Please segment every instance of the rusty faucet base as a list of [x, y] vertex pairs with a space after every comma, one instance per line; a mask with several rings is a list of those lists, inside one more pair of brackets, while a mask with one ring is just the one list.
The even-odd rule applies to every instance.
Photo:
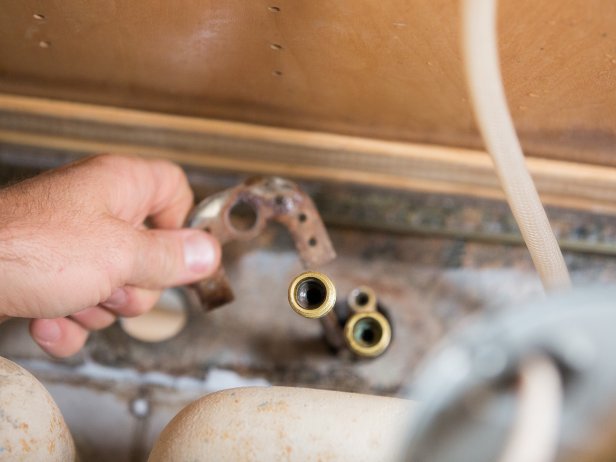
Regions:
[[[258, 236], [265, 228], [270, 220], [278, 222], [287, 228], [293, 239], [301, 260], [305, 268], [311, 268], [328, 263], [336, 257], [331, 241], [319, 214], [311, 198], [293, 182], [279, 177], [254, 177], [237, 186], [208, 197], [197, 205], [187, 220], [187, 227], [203, 229], [218, 239], [221, 245], [234, 240], [249, 240]], [[222, 265], [215, 274], [193, 285], [205, 310], [211, 310], [231, 302], [234, 295]], [[243, 209], [251, 215], [254, 221], [247, 226], [240, 226], [233, 218], [234, 212]]]

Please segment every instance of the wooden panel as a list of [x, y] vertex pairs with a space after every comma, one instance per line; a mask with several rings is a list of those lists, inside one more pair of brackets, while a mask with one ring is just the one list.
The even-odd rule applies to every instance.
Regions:
[[[501, 199], [503, 194], [488, 154], [481, 151], [430, 145], [386, 141], [315, 132], [276, 128], [89, 105], [12, 96], [0, 94], [0, 143], [57, 149], [84, 154], [111, 152], [162, 157], [190, 166], [254, 174], [269, 174], [308, 179], [352, 183], [408, 190]], [[536, 182], [543, 201], [547, 204], [616, 214], [616, 168], [555, 160], [529, 158], [527, 164]]]
[[[468, 104], [460, 59], [458, 6], [455, 0], [350, 0], [330, 1], [252, 0], [108, 0], [99, 2], [22, 0], [2, 0], [0, 18], [0, 91], [183, 114], [378, 138], [475, 147], [480, 146]], [[526, 149], [532, 155], [616, 165], [616, 156], [610, 154], [616, 140], [616, 2], [609, 0], [502, 0], [500, 15], [501, 44], [507, 92]]]

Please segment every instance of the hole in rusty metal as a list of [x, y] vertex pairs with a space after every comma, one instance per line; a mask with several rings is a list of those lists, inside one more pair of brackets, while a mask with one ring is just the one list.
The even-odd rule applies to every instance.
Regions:
[[283, 196], [281, 195], [277, 195], [275, 198], [275, 203], [280, 206], [284, 204], [285, 200]]
[[243, 232], [249, 231], [256, 225], [258, 217], [257, 211], [254, 206], [254, 205], [242, 199], [240, 199], [233, 205], [229, 211], [229, 221], [231, 225], [236, 231]]
[[307, 215], [304, 213], [300, 213], [298, 217], [298, 220], [302, 223], [306, 222], [307, 218]]
[[319, 307], [324, 303], [327, 294], [327, 290], [323, 282], [315, 278], [308, 278], [300, 283], [297, 288], [297, 302], [303, 309], [315, 309]]
[[316, 238], [312, 237], [313, 238], [310, 238], [308, 242], [309, 246], [313, 247], [317, 245], [317, 241]]

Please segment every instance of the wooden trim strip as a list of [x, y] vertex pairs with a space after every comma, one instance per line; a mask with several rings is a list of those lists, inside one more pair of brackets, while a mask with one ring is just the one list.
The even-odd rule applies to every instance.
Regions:
[[[0, 142], [28, 146], [47, 147], [82, 153], [112, 152], [145, 155], [166, 158], [188, 166], [236, 172], [271, 174], [307, 179], [318, 179], [416, 191], [502, 199], [503, 195], [488, 154], [481, 151], [447, 147], [385, 141], [325, 133], [286, 129], [139, 111], [127, 109], [0, 94]], [[538, 158], [528, 158], [527, 163], [545, 204], [601, 212], [616, 213], [616, 168]]]

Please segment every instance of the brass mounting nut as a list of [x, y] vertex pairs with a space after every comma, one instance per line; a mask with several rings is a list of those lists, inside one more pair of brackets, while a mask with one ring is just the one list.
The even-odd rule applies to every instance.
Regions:
[[344, 337], [351, 351], [360, 356], [372, 358], [379, 356], [386, 350], [391, 341], [392, 334], [391, 327], [387, 318], [377, 311], [370, 312], [360, 312], [353, 315], [346, 323], [344, 329]]
[[336, 290], [331, 280], [325, 275], [318, 272], [308, 271], [296, 276], [291, 282], [288, 291], [288, 298], [291, 308], [297, 313], [304, 317], [313, 319], [320, 318], [327, 315], [334, 307], [336, 300]]

